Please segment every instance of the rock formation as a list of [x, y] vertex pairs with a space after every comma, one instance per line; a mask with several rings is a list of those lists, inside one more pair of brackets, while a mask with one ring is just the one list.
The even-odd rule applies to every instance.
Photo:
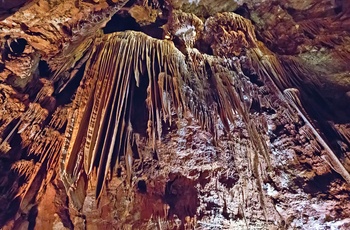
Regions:
[[345, 1], [263, 1], [151, 0], [147, 1], [107, 0], [54, 0], [10, 1], [0, 1], [0, 204], [0, 226], [4, 229], [267, 229], [348, 229], [350, 225], [350, 119], [350, 85], [348, 80], [350, 73], [350, 5]]

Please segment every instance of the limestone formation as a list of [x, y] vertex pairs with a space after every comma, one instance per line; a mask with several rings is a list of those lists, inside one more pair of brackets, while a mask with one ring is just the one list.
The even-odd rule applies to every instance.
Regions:
[[50, 0], [15, 1], [5, 0], [0, 3], [0, 227], [4, 229], [249, 229], [348, 229], [350, 212], [350, 133], [349, 108], [350, 9], [346, 1], [233, 1], [109, 0]]

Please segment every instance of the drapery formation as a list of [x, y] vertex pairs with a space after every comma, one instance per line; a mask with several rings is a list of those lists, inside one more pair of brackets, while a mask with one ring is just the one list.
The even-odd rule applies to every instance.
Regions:
[[[0, 42], [3, 56], [0, 63], [0, 102], [4, 108], [0, 111], [0, 148], [2, 168], [0, 182], [3, 207], [0, 207], [0, 224], [16, 212], [19, 205], [24, 220], [28, 217], [23, 214], [35, 213], [35, 205], [44, 199], [48, 187], [55, 183], [55, 190], [64, 195], [63, 201], [83, 212], [93, 196], [98, 200], [106, 198], [102, 193], [109, 190], [112, 179], [126, 182], [122, 187], [132, 190], [149, 203], [157, 201], [159, 207], [166, 203], [170, 205], [170, 214], [159, 214], [158, 210], [145, 217], [142, 221], [154, 214], [170, 218], [174, 214], [184, 221], [185, 217], [207, 212], [197, 206], [196, 193], [204, 192], [201, 196], [205, 200], [210, 189], [204, 187], [207, 180], [204, 167], [188, 164], [191, 173], [163, 178], [169, 171], [163, 170], [160, 197], [151, 195], [153, 183], [143, 179], [145, 166], [144, 156], [150, 153], [159, 164], [167, 152], [166, 147], [172, 146], [173, 130], [178, 123], [196, 118], [202, 129], [211, 132], [212, 143], [203, 143], [201, 147], [210, 145], [220, 154], [224, 152], [232, 158], [245, 158], [238, 164], [220, 159], [232, 167], [224, 170], [211, 169], [209, 180], [227, 186], [227, 198], [222, 208], [246, 202], [247, 208], [260, 212], [258, 216], [252, 212], [248, 219], [264, 219], [269, 220], [280, 214], [278, 226], [284, 221], [281, 215], [288, 212], [273, 207], [276, 193], [266, 192], [266, 188], [285, 189], [308, 189], [309, 184], [329, 176], [338, 184], [324, 185], [347, 192], [346, 184], [339, 175], [348, 183], [350, 179], [346, 164], [349, 139], [349, 132], [343, 124], [332, 124], [325, 115], [328, 106], [321, 92], [320, 74], [315, 67], [304, 63], [303, 55], [280, 55], [290, 52], [304, 52], [309, 43], [297, 50], [293, 44], [301, 41], [295, 38], [272, 53], [260, 40], [271, 47], [280, 34], [273, 30], [260, 28], [259, 37], [251, 21], [233, 13], [220, 13], [203, 20], [192, 14], [176, 10], [168, 12], [166, 8], [152, 10], [157, 21], [151, 20], [136, 28], [147, 33], [147, 23], [155, 30], [148, 33], [166, 39], [155, 39], [141, 32], [127, 31], [105, 34], [100, 30], [127, 1], [118, 1], [118, 5], [98, 7], [68, 22], [57, 22], [53, 15], [42, 30], [36, 27], [34, 21], [21, 24], [23, 39], [7, 38], [6, 43]], [[333, 35], [321, 36], [326, 25], [322, 20], [299, 21], [291, 31], [310, 34], [309, 40], [319, 36], [321, 44], [334, 48], [343, 44], [347, 40]], [[196, 154], [207, 155], [206, 148], [203, 152], [190, 142], [201, 135], [182, 132], [179, 124], [178, 133]], [[176, 203], [182, 198], [176, 193], [186, 186], [190, 187], [184, 197], [195, 200], [191, 207]], [[138, 6], [131, 9], [123, 8], [124, 13], [116, 14], [122, 21], [128, 9], [131, 17], [140, 17], [134, 10], [151, 9], [151, 6]], [[345, 63], [348, 59], [346, 49], [333, 54], [336, 59]], [[279, 204], [284, 204], [294, 211], [299, 204], [290, 204], [286, 196], [277, 199]], [[49, 64], [47, 75], [36, 72], [43, 59]], [[182, 149], [172, 149], [182, 168], [188, 161], [181, 159]], [[228, 219], [245, 212], [241, 205], [238, 210], [223, 214]], [[235, 178], [228, 182], [220, 177], [231, 170]], [[279, 186], [286, 173], [292, 175], [289, 184]], [[343, 197], [333, 204], [333, 209], [347, 199]], [[332, 29], [343, 30], [343, 25], [337, 24]], [[283, 167], [278, 160], [289, 158]], [[254, 208], [246, 200], [251, 200], [259, 208]], [[11, 25], [8, 21], [2, 21], [1, 26]], [[291, 190], [291, 194], [303, 194], [299, 191]], [[243, 190], [253, 194], [245, 197]], [[202, 181], [191, 175], [203, 176]], [[18, 30], [10, 36], [19, 36]], [[155, 34], [163, 29], [164, 34]], [[214, 181], [217, 173], [219, 182]], [[195, 184], [202, 186], [198, 191]], [[74, 13], [69, 11], [68, 19]], [[212, 202], [208, 199], [201, 204]], [[165, 13], [161, 17], [156, 12]], [[66, 202], [66, 193], [70, 199]], [[18, 49], [22, 44], [24, 50]]]
[[[105, 180], [116, 174], [115, 170], [118, 165], [120, 156], [124, 155], [128, 177], [130, 180], [133, 158], [132, 146], [133, 142], [133, 121], [135, 116], [133, 106], [135, 100], [144, 100], [144, 107], [148, 115], [148, 121], [145, 125], [147, 135], [155, 152], [157, 139], [161, 141], [162, 125], [171, 124], [174, 112], [180, 117], [188, 108], [199, 121], [202, 127], [214, 134], [217, 132], [217, 122], [218, 116], [228, 132], [237, 112], [249, 127], [250, 134], [255, 136], [255, 146], [267, 159], [267, 146], [260, 138], [254, 125], [249, 119], [249, 111], [252, 99], [252, 93], [246, 85], [243, 74], [238, 74], [240, 70], [234, 59], [221, 58], [215, 61], [210, 55], [204, 55], [193, 49], [188, 48], [188, 57], [183, 54], [170, 42], [166, 40], [157, 40], [139, 32], [128, 31], [106, 35], [96, 39], [87, 53], [88, 57], [83, 78], [75, 95], [68, 120], [65, 137], [65, 143], [62, 150], [61, 175], [67, 191], [71, 194], [71, 198], [76, 207], [81, 208], [83, 203], [87, 182], [87, 178], [93, 174], [95, 167], [97, 176], [96, 199], [100, 196]], [[146, 98], [135, 98], [135, 93], [138, 89], [146, 91]]]

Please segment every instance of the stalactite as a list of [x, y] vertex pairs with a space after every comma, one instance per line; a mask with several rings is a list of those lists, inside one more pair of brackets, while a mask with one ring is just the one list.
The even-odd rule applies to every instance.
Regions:
[[[152, 8], [159, 1], [138, 2], [129, 8], [123, 8], [122, 17], [133, 17], [139, 24], [138, 30], [151, 34], [147, 28], [155, 29], [164, 40], [156, 39], [141, 32], [127, 31], [105, 34], [100, 30], [127, 1], [117, 1], [116, 5], [107, 0], [100, 4], [95, 1], [96, 7], [77, 16], [74, 20], [60, 23], [50, 21], [43, 27], [49, 33], [38, 36], [41, 30], [27, 22], [20, 25], [25, 38], [37, 37], [28, 41], [40, 54], [34, 52], [29, 76], [35, 72], [40, 56], [54, 73], [51, 77], [35, 75], [32, 81], [23, 88], [17, 88], [0, 75], [0, 102], [3, 107], [0, 111], [0, 153], [5, 162], [10, 161], [9, 174], [19, 179], [11, 183], [5, 179], [0, 181], [3, 190], [7, 188], [8, 203], [20, 201], [21, 216], [28, 215], [33, 204], [41, 201], [46, 188], [58, 174], [71, 204], [80, 212], [83, 207], [91, 185], [95, 190], [94, 195], [99, 204], [104, 202], [104, 191], [111, 192], [110, 187], [122, 185], [131, 194], [134, 189], [148, 197], [153, 191], [147, 190], [153, 186], [138, 178], [135, 186], [135, 177], [139, 177], [147, 167], [158, 170], [155, 166], [146, 165], [160, 162], [168, 150], [164, 150], [164, 142], [176, 136], [173, 131], [175, 126], [188, 125], [184, 129], [191, 130], [185, 142], [188, 151], [196, 152], [198, 139], [203, 139], [203, 146], [214, 148], [207, 154], [217, 154], [218, 159], [225, 145], [233, 162], [241, 157], [240, 173], [248, 173], [236, 185], [233, 178], [227, 179], [233, 196], [240, 196], [236, 216], [228, 216], [226, 202], [223, 206], [222, 215], [243, 220], [247, 228], [251, 225], [251, 205], [257, 205], [260, 219], [266, 218], [266, 226], [271, 219], [269, 214], [281, 207], [271, 207], [271, 200], [279, 202], [281, 191], [270, 192], [269, 188], [274, 187], [279, 173], [290, 170], [289, 166], [279, 166], [287, 162], [302, 168], [295, 161], [299, 161], [311, 168], [326, 167], [309, 173], [322, 177], [332, 169], [341, 175], [350, 184], [350, 176], [347, 170], [346, 160], [337, 156], [332, 147], [340, 147], [343, 154], [348, 150], [344, 146], [350, 143], [349, 129], [342, 124], [330, 125], [339, 140], [335, 144], [328, 142], [318, 125], [308, 113], [312, 108], [303, 106], [309, 95], [323, 96], [319, 89], [322, 85], [318, 75], [324, 73], [304, 63], [305, 53], [293, 56], [275, 54], [256, 38], [255, 31], [260, 29], [259, 40], [265, 41], [271, 48], [279, 42], [296, 35], [279, 37], [281, 25], [273, 29], [267, 26], [268, 22], [255, 21], [256, 28], [250, 20], [231, 12], [220, 13], [201, 19], [193, 14], [172, 9], [169, 5]], [[308, 39], [307, 47], [316, 43], [335, 50], [332, 55], [345, 64], [348, 60], [348, 51], [340, 49], [348, 39], [324, 32], [328, 21], [317, 18], [313, 20], [300, 20], [292, 23], [294, 32], [304, 34], [294, 39]], [[160, 188], [156, 193], [160, 198], [152, 206], [152, 215], [149, 219], [173, 215], [171, 207], [164, 206], [164, 214], [154, 207], [168, 201]], [[320, 179], [307, 175], [296, 179], [281, 189], [308, 189], [310, 181]], [[192, 225], [195, 205], [190, 207], [185, 204], [183, 213], [175, 213], [188, 225]], [[200, 182], [191, 173], [210, 180], [216, 175], [207, 175], [204, 168], [189, 172], [189, 184]], [[288, 11], [275, 4], [267, 9], [282, 11], [274, 19], [283, 24]], [[198, 123], [206, 134], [203, 138], [192, 130]], [[1, 48], [6, 46], [13, 53], [11, 36]], [[341, 29], [345, 26], [337, 21], [331, 28]], [[185, 149], [174, 144], [171, 153]], [[290, 154], [293, 160], [276, 161]], [[170, 193], [172, 180], [167, 184], [165, 193]], [[208, 172], [229, 173], [229, 169], [222, 171], [217, 169]], [[77, 7], [86, 9], [83, 2], [77, 1]], [[227, 184], [219, 180], [216, 189]], [[12, 71], [19, 67], [15, 65], [6, 67]], [[278, 148], [283, 149], [283, 156], [278, 156]], [[306, 45], [296, 51], [306, 52]], [[1, 25], [5, 28], [10, 23], [3, 21]], [[142, 154], [139, 149], [141, 141], [144, 148]], [[306, 154], [301, 155], [303, 147], [307, 148]], [[165, 17], [154, 13], [170, 14]], [[55, 184], [55, 189], [59, 190], [61, 185]], [[1, 58], [0, 69], [4, 65]], [[251, 19], [260, 17], [254, 14]], [[39, 44], [43, 40], [48, 44]], [[46, 46], [51, 49], [43, 51]], [[335, 183], [343, 184], [340, 180]]]
[[298, 113], [309, 127], [310, 128], [312, 133], [317, 139], [324, 149], [326, 150], [328, 159], [329, 159], [329, 164], [332, 165], [332, 168], [341, 175], [346, 182], [350, 184], [350, 176], [349, 172], [345, 169], [343, 165], [333, 151], [329, 146], [324, 139], [315, 128], [310, 121], [306, 118], [305, 113], [302, 106], [298, 95], [299, 93], [297, 89], [286, 89], [284, 92], [288, 101], [293, 105], [294, 109], [296, 109]]
[[[74, 196], [74, 190], [79, 189], [71, 186], [83, 175], [90, 175], [97, 167], [97, 177], [96, 198], [99, 198], [109, 171], [113, 172], [114, 168], [119, 165], [111, 160], [119, 160], [120, 156], [125, 155], [127, 163], [127, 174], [130, 179], [132, 157], [130, 153], [130, 144], [132, 133], [132, 126], [130, 122], [133, 92], [144, 77], [148, 77], [147, 97], [145, 101], [149, 115], [147, 129], [148, 137], [155, 152], [157, 147], [156, 140], [161, 140], [162, 132], [162, 120], [167, 121], [170, 117], [172, 106], [180, 117], [187, 106], [199, 121], [203, 128], [213, 133], [216, 143], [217, 133], [216, 121], [219, 116], [228, 132], [231, 123], [235, 122], [236, 112], [242, 118], [252, 139], [257, 152], [261, 153], [269, 164], [268, 150], [265, 141], [261, 139], [254, 123], [250, 120], [249, 113], [253, 93], [246, 83], [239, 66], [229, 59], [214, 59], [210, 56], [201, 54], [194, 49], [187, 48], [188, 58], [185, 62], [185, 57], [171, 42], [153, 39], [141, 33], [131, 31], [106, 35], [96, 40], [85, 68], [84, 77], [81, 84], [84, 88], [80, 87], [75, 96], [68, 120], [65, 143], [62, 154], [61, 174], [67, 190]], [[73, 173], [76, 167], [80, 168], [76, 172], [83, 170], [83, 174]], [[82, 200], [72, 202], [81, 205]], [[85, 146], [82, 154], [81, 146]], [[84, 197], [76, 194], [79, 199]], [[79, 155], [84, 154], [83, 160]], [[242, 23], [238, 25], [245, 28]]]

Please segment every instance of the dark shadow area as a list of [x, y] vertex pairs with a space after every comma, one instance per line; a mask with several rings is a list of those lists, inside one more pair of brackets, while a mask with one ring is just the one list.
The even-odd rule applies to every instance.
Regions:
[[147, 128], [148, 116], [149, 116], [147, 107], [146, 103], [147, 93], [147, 88], [149, 84], [149, 80], [147, 76], [146, 75], [142, 75], [141, 74], [140, 79], [139, 87], [134, 87], [134, 91], [132, 100], [131, 115], [131, 123], [133, 127], [134, 133], [138, 133], [142, 136], [146, 136], [147, 134], [146, 132]]
[[169, 180], [166, 185], [164, 198], [165, 202], [169, 204], [170, 208], [168, 218], [172, 218], [174, 214], [178, 216], [183, 222], [185, 218], [187, 216], [193, 217], [196, 213], [197, 208], [199, 204], [199, 200], [197, 190], [195, 187], [195, 182], [179, 174], [173, 174], [169, 176]]
[[250, 17], [250, 11], [247, 4], [246, 3], [242, 3], [244, 4], [240, 6], [233, 12], [235, 13], [239, 15], [240, 15], [245, 18], [250, 19], [251, 15]]
[[225, 175], [220, 175], [219, 180], [219, 182], [226, 186], [227, 188], [231, 189], [236, 184], [239, 179], [239, 175], [238, 173], [234, 173], [234, 174], [231, 175], [233, 176], [229, 176], [224, 174]]
[[[8, 197], [6, 201], [2, 200], [1, 202], [0, 213], [0, 227], [3, 227], [6, 223], [8, 221], [13, 218], [16, 214], [19, 208], [20, 202], [20, 197], [18, 197], [8, 203], [10, 199]], [[15, 229], [14, 227], [13, 229]]]
[[143, 180], [139, 180], [137, 183], [137, 187], [139, 192], [142, 193], [146, 193], [147, 191], [147, 186], [145, 181]]
[[4, 0], [0, 1], [0, 20], [3, 20], [10, 16], [20, 9], [20, 8], [26, 4], [27, 4], [32, 1], [30, 0]]
[[[56, 94], [56, 106], [63, 105], [70, 103], [74, 94], [79, 86], [82, 79], [83, 78], [86, 64], [84, 64], [73, 78], [67, 85], [60, 93]], [[54, 87], [55, 89], [59, 88], [60, 84], [65, 84], [63, 83], [64, 82], [58, 81], [54, 83]]]
[[50, 74], [51, 76], [51, 71], [49, 66], [46, 61], [42, 60], [40, 60], [39, 63], [38, 68], [40, 77], [45, 78], [49, 78]]
[[157, 18], [155, 22], [147, 25], [141, 26], [136, 21], [129, 13], [121, 11], [114, 15], [113, 16], [103, 29], [103, 33], [107, 34], [115, 32], [125, 31], [129, 30], [142, 32], [154, 38], [161, 39], [163, 39], [163, 29], [160, 27], [165, 24], [166, 24], [167, 20], [162, 18]]
[[124, 14], [117, 14], [113, 15], [111, 19], [106, 25], [103, 29], [103, 31], [106, 35], [107, 34], [115, 32], [130, 30], [137, 31], [141, 31], [141, 29], [140, 25], [136, 22], [134, 18], [132, 17], [127, 13], [122, 13]]
[[328, 174], [321, 175], [317, 175], [310, 180], [305, 182], [302, 186], [304, 192], [314, 195], [325, 193], [327, 194], [329, 189], [330, 184], [337, 178], [341, 180], [343, 179], [338, 174], [334, 173], [326, 173]]
[[35, 228], [36, 220], [38, 213], [38, 209], [36, 204], [35, 206], [33, 206], [29, 212], [28, 217], [29, 226], [28, 224], [28, 230], [34, 230]]
[[27, 45], [27, 41], [26, 40], [22, 38], [17, 38], [19, 39], [15, 39], [11, 41], [10, 45], [11, 51], [12, 49], [13, 54], [18, 55], [22, 54], [24, 50], [26, 45]]

